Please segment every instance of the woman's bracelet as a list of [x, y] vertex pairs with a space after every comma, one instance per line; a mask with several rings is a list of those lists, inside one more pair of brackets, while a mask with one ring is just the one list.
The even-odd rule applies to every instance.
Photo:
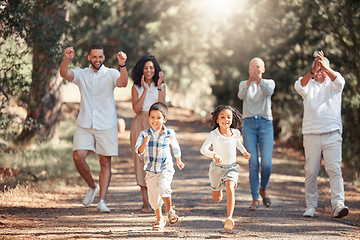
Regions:
[[126, 66], [126, 63], [123, 64], [125, 65], [120, 65], [119, 63], [120, 68], [122, 68]]

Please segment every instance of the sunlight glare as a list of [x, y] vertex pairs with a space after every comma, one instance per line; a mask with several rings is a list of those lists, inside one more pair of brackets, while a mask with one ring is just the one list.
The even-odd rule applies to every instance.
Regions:
[[225, 17], [232, 14], [232, 13], [242, 11], [247, 1], [248, 0], [201, 0], [196, 2], [198, 3], [200, 9], [202, 9], [203, 13], [210, 16], [211, 15], [218, 17]]

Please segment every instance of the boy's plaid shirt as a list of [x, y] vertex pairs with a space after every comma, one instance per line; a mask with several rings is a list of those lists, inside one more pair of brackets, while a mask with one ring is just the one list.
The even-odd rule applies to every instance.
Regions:
[[[144, 170], [152, 172], [157, 174], [164, 170], [165, 168], [173, 166], [173, 162], [171, 154], [170, 145], [175, 158], [181, 157], [180, 147], [177, 140], [175, 136], [175, 131], [167, 128], [163, 125], [163, 132], [158, 136], [157, 131], [152, 128], [147, 129], [142, 131], [139, 136], [135, 145], [135, 152], [140, 155], [144, 154]], [[146, 136], [150, 136], [149, 142], [145, 149], [145, 151], [141, 154], [138, 153], [138, 149], [143, 142]]]

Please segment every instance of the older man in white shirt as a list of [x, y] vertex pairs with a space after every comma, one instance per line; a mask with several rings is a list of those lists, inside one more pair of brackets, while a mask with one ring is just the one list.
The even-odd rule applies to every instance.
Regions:
[[341, 96], [345, 84], [345, 80], [340, 73], [334, 71], [330, 68], [328, 59], [324, 57], [323, 51], [320, 51], [313, 63], [312, 70], [295, 82], [295, 89], [303, 97], [304, 111], [302, 130], [306, 161], [305, 162], [305, 192], [306, 208], [303, 214], [306, 218], [315, 216], [315, 210], [317, 206], [318, 199], [317, 186], [317, 178], [321, 165], [321, 155], [324, 159], [325, 169], [329, 177], [331, 190], [331, 204], [334, 211], [334, 218], [341, 218], [347, 215], [350, 210], [345, 206], [344, 187], [341, 167], [342, 155], [342, 135], [341, 108]]
[[[72, 46], [65, 49], [65, 56], [60, 68], [60, 75], [68, 81], [76, 84], [79, 88], [81, 96], [80, 109], [77, 121], [78, 126], [74, 135], [73, 144], [73, 159], [76, 167], [79, 173], [90, 187], [83, 201], [84, 206], [90, 205], [94, 200], [95, 196], [99, 193], [99, 201], [97, 207], [100, 212], [111, 212], [105, 203], [105, 197], [110, 183], [111, 175], [111, 156], [118, 156], [117, 119], [114, 96], [114, 87], [126, 87], [128, 80], [128, 75], [126, 65], [127, 55], [122, 52], [118, 52], [117, 57], [120, 67], [120, 72], [116, 69], [108, 68], [103, 65], [105, 58], [103, 47], [99, 45], [93, 45], [90, 49], [88, 55], [90, 66], [83, 69], [78, 68], [74, 70], [69, 69], [69, 63], [74, 54], [74, 50]], [[101, 169], [99, 179], [99, 185], [95, 183], [88, 165], [86, 161], [86, 157], [90, 152], [94, 152], [98, 154]]]

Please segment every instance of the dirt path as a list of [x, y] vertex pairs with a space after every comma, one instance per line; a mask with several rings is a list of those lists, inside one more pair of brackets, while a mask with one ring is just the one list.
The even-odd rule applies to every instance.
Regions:
[[333, 219], [330, 204], [329, 186], [326, 179], [319, 182], [319, 206], [316, 218], [302, 218], [304, 204], [302, 156], [291, 150], [276, 145], [274, 150], [273, 169], [269, 189], [273, 203], [270, 208], [261, 207], [253, 213], [248, 210], [251, 200], [248, 179], [248, 170], [246, 161], [239, 155], [238, 160], [240, 167], [240, 179], [236, 189], [235, 228], [231, 233], [222, 230], [223, 222], [226, 216], [226, 200], [216, 204], [212, 201], [207, 174], [210, 160], [200, 154], [199, 149], [210, 130], [205, 122], [195, 121], [187, 113], [180, 114], [173, 108], [167, 126], [175, 130], [182, 150], [183, 160], [187, 166], [180, 172], [177, 168], [173, 183], [173, 202], [180, 216], [180, 222], [174, 226], [167, 226], [163, 232], [152, 232], [151, 228], [154, 221], [154, 214], [144, 214], [140, 212], [141, 198], [138, 186], [136, 186], [129, 142], [129, 128], [133, 115], [129, 102], [120, 102], [118, 106], [118, 112], [125, 119], [127, 130], [119, 135], [119, 147], [120, 157], [113, 160], [113, 176], [107, 199], [108, 206], [112, 211], [108, 214], [97, 213], [95, 203], [86, 208], [80, 203], [87, 188], [81, 179], [77, 179], [78, 184], [60, 187], [53, 193], [44, 193], [25, 188], [24, 195], [31, 196], [23, 199], [18, 195], [14, 198], [3, 199], [0, 208], [0, 239], [360, 239], [360, 190], [350, 184], [346, 184], [346, 202], [350, 209], [350, 215], [343, 219]]

